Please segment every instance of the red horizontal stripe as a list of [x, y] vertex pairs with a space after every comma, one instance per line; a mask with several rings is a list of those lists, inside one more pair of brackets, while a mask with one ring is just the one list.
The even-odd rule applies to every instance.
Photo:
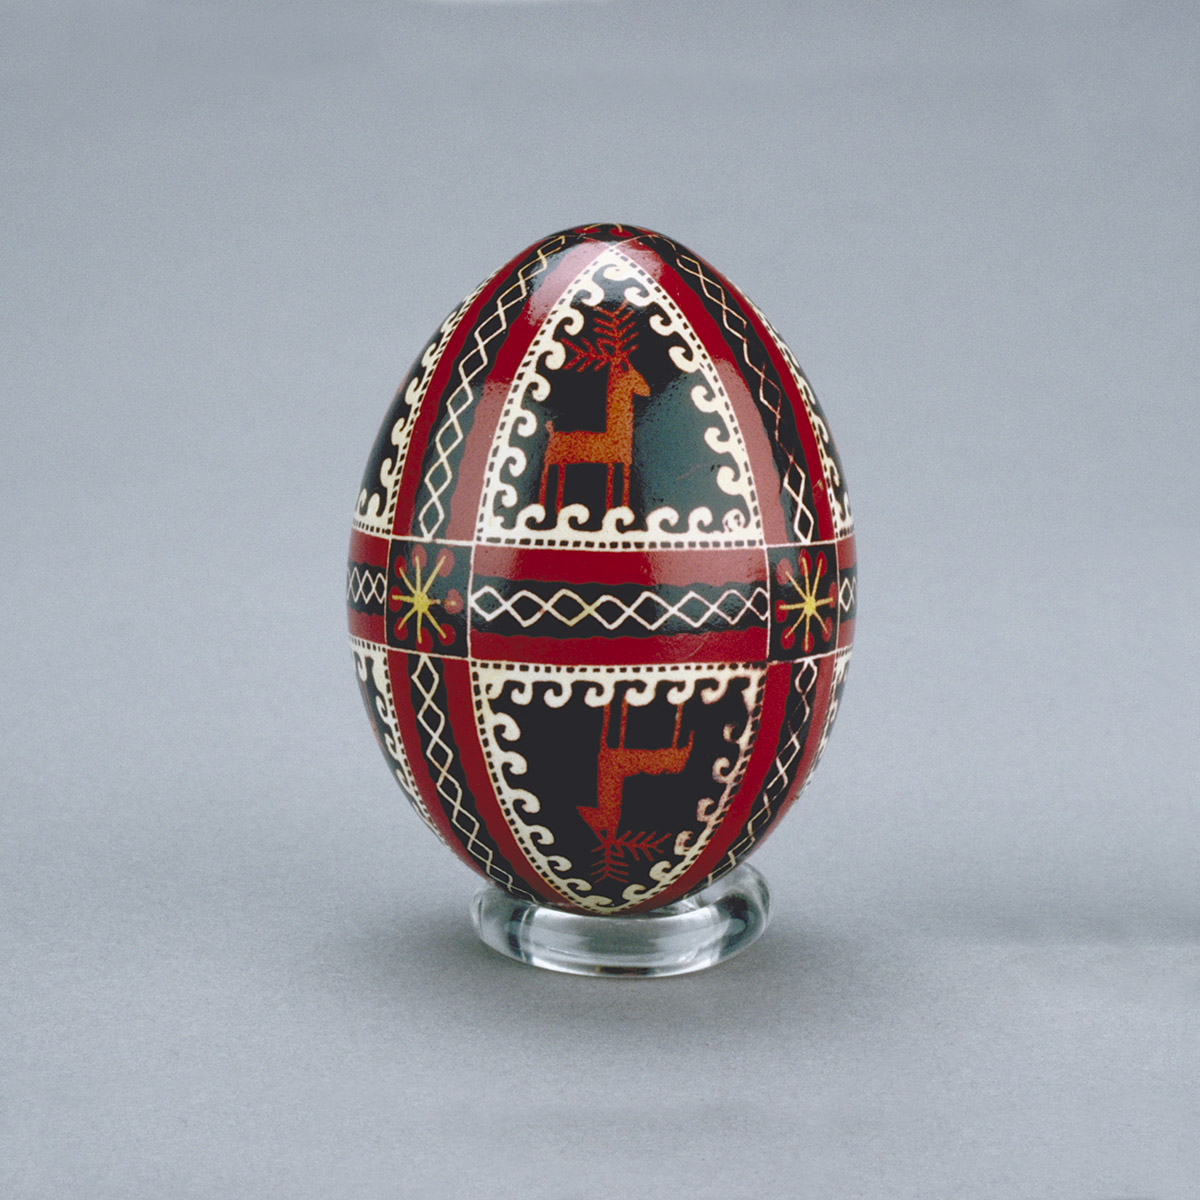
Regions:
[[685, 586], [696, 583], [718, 585], [743, 582], [760, 583], [767, 581], [768, 572], [765, 548], [635, 551], [602, 551], [591, 549], [556, 549], [478, 545], [475, 549], [473, 568], [476, 577], [489, 576], [515, 580], [551, 581], [574, 584], [597, 583], [609, 585], [634, 584], [650, 587], [658, 585]]
[[389, 539], [366, 533], [355, 528], [352, 531], [348, 558], [350, 562], [382, 567], [386, 568], [388, 563]]
[[380, 645], [386, 644], [386, 616], [381, 613], [370, 614], [357, 612], [350, 608], [348, 612], [348, 622], [350, 634], [354, 637]]
[[506, 636], [472, 630], [470, 637], [471, 658], [477, 661], [533, 662], [557, 665], [631, 665], [681, 662], [722, 663], [765, 662], [768, 656], [768, 636], [765, 626], [754, 629], [696, 634], [684, 633], [671, 636], [566, 638], [539, 637], [518, 635]]

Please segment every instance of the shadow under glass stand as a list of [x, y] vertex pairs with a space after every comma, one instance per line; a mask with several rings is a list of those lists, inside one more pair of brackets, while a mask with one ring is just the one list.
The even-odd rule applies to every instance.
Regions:
[[744, 863], [710, 886], [682, 900], [640, 915], [607, 917], [582, 914], [515, 898], [488, 884], [476, 894], [470, 911], [474, 928], [485, 944], [507, 957], [545, 969], [574, 974], [640, 977], [673, 975], [701, 970], [730, 958], [753, 943], [765, 930], [769, 916], [769, 892], [762, 874]]

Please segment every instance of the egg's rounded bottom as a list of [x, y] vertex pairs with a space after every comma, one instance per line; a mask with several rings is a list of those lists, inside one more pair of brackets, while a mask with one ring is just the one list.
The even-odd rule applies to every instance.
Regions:
[[516, 898], [488, 884], [475, 895], [471, 910], [472, 925], [485, 944], [512, 959], [549, 970], [574, 974], [637, 977], [676, 975], [708, 968], [733, 956], [748, 947], [765, 931], [769, 917], [769, 890], [761, 872], [744, 863], [713, 884], [684, 899], [640, 915], [603, 917], [581, 914]]

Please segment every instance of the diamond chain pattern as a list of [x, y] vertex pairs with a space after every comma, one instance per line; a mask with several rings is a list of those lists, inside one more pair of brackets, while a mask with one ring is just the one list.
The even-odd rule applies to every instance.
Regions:
[[386, 569], [352, 562], [347, 571], [347, 602], [351, 604], [366, 605], [373, 603], [383, 604], [386, 599]]
[[[694, 629], [720, 621], [733, 628], [750, 613], [765, 621], [769, 614], [769, 596], [765, 587], [758, 585], [747, 595], [738, 589], [727, 588], [714, 602], [691, 589], [674, 604], [653, 590], [643, 590], [631, 604], [610, 593], [591, 601], [584, 600], [578, 593], [561, 587], [549, 599], [524, 588], [507, 598], [491, 585], [486, 585], [471, 594], [471, 612], [483, 621], [491, 621], [503, 614], [510, 616], [525, 629], [549, 617], [570, 629], [588, 618], [596, 619], [610, 633], [628, 622], [636, 623], [648, 632], [656, 632], [671, 619], [679, 619]], [[731, 596], [738, 601], [734, 612], [725, 611], [726, 602]]]
[[490, 877], [512, 894], [533, 898], [512, 876], [497, 863], [491, 849], [479, 838], [483, 825], [464, 804], [464, 791], [451, 771], [455, 757], [454, 750], [442, 736], [448, 724], [446, 714], [438, 707], [435, 697], [440, 678], [428, 655], [417, 655], [411, 681], [423, 698], [415, 719], [428, 736], [425, 754], [436, 790], [449, 809], [450, 822], [465, 838], [465, 848]]

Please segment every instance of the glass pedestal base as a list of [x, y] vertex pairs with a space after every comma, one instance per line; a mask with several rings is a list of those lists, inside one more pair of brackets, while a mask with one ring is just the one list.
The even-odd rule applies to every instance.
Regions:
[[769, 918], [769, 891], [761, 873], [745, 863], [705, 889], [682, 900], [640, 915], [604, 917], [581, 914], [515, 898], [489, 885], [477, 892], [471, 908], [472, 923], [484, 944], [509, 957], [541, 968], [574, 974], [642, 977], [680, 974], [705, 969], [733, 956], [753, 943], [765, 929]]

